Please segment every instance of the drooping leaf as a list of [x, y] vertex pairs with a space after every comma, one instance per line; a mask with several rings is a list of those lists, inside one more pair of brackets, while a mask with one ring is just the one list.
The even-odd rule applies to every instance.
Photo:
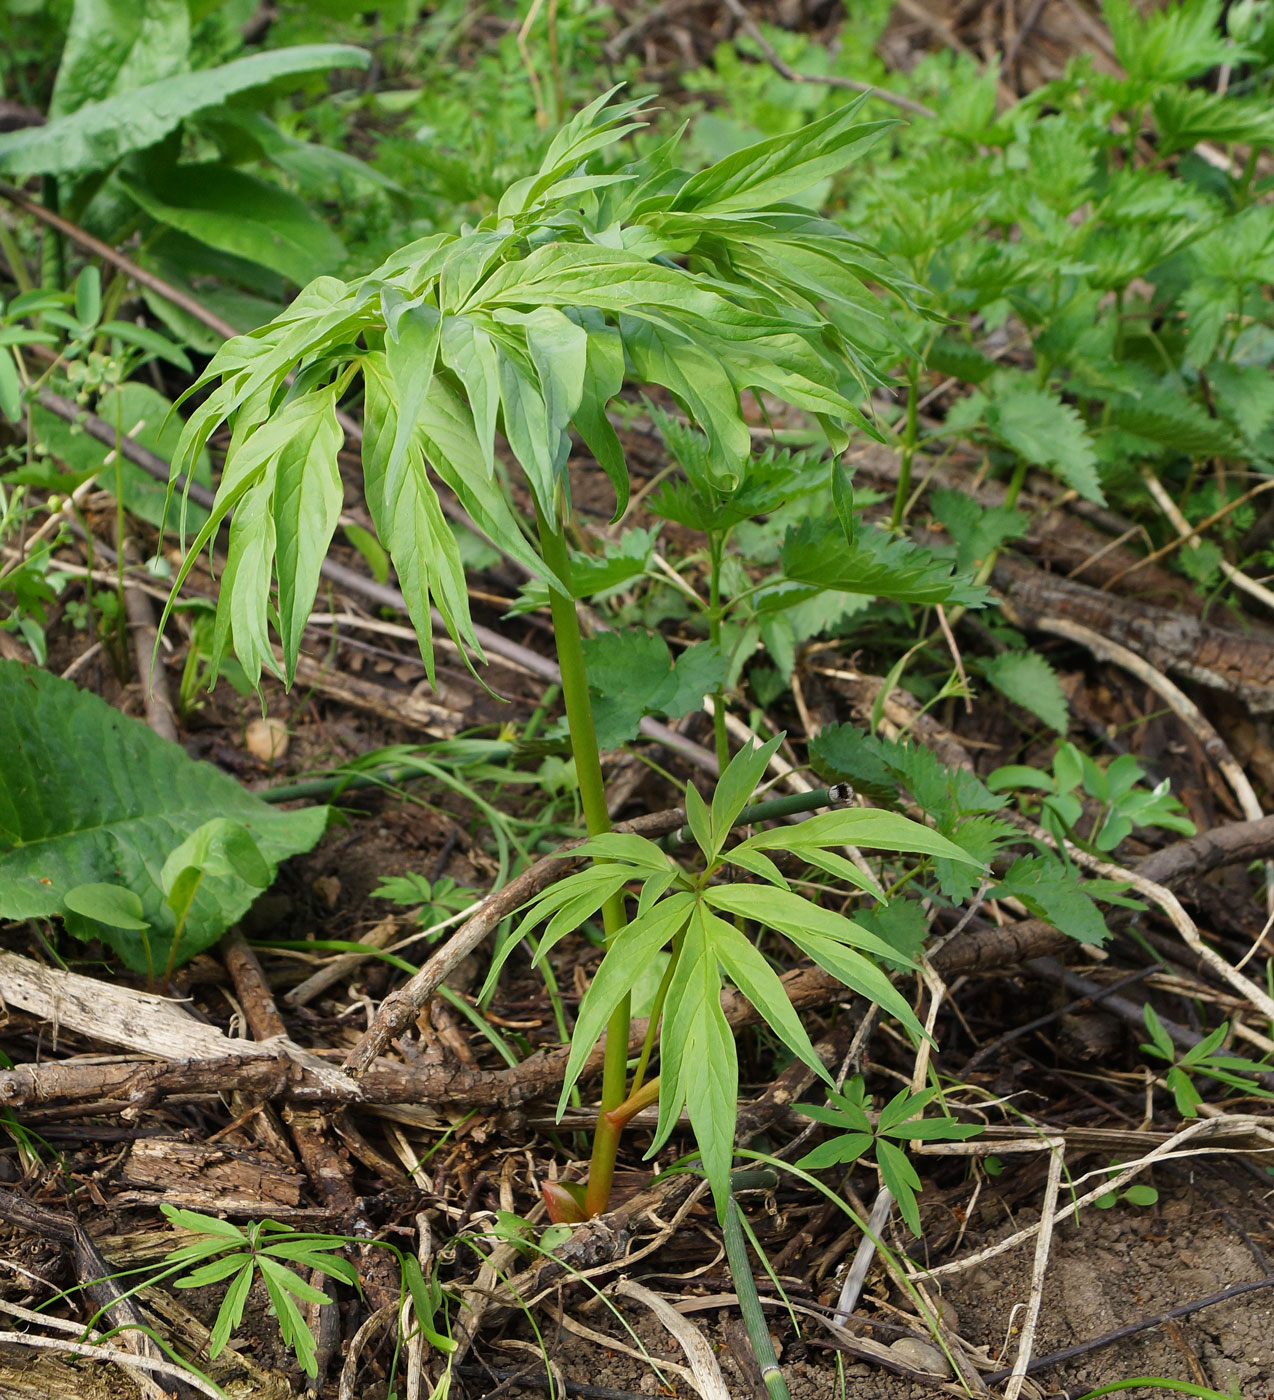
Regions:
[[300, 198], [270, 181], [218, 163], [161, 168], [119, 181], [150, 217], [218, 250], [266, 267], [298, 285], [341, 266], [346, 252], [338, 236]]
[[[146, 947], [139, 930], [100, 925], [65, 906], [66, 892], [93, 882], [119, 886], [141, 900], [141, 918], [149, 925], [152, 966], [164, 966], [175, 922], [158, 875], [167, 857], [215, 811], [242, 826], [251, 836], [272, 877], [278, 861], [311, 847], [325, 828], [327, 808], [286, 812], [267, 805], [210, 765], [193, 761], [180, 748], [71, 683], [12, 661], [0, 661], [0, 726], [7, 738], [6, 760], [0, 767], [0, 916], [11, 918], [64, 918], [69, 931], [82, 938], [103, 937], [133, 971], [147, 971]], [[249, 906], [259, 890], [236, 875], [206, 877], [190, 910], [180, 950], [183, 961], [213, 943]]]
[[280, 78], [337, 67], [367, 68], [371, 56], [364, 50], [342, 45], [318, 44], [264, 52], [237, 59], [218, 68], [174, 74], [81, 106], [46, 124], [0, 135], [0, 170], [12, 176], [39, 174], [61, 175], [104, 170], [129, 153], [153, 146], [192, 114], [223, 103], [234, 94], [271, 83]]
[[684, 1105], [688, 1113], [720, 1219], [729, 1196], [729, 1176], [738, 1103], [738, 1067], [734, 1039], [720, 1005], [721, 979], [711, 929], [704, 911], [697, 909], [687, 925], [680, 957], [667, 994], [661, 1043], [659, 1119], [650, 1151], [654, 1153], [666, 1141]]

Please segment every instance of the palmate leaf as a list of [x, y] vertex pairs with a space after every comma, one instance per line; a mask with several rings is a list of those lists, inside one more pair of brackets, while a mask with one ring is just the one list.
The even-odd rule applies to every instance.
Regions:
[[[223, 420], [233, 429], [214, 520], [195, 542], [205, 547], [230, 509], [240, 509], [239, 547], [221, 599], [219, 637], [248, 651], [250, 675], [269, 664], [268, 599], [278, 586], [287, 676], [293, 670], [297, 622], [311, 601], [310, 554], [326, 548], [331, 479], [326, 425], [314, 438], [309, 466], [269, 432], [283, 418], [290, 434], [311, 407], [338, 398], [362, 372], [373, 430], [364, 463], [380, 536], [399, 570], [428, 662], [429, 603], [437, 604], [453, 637], [473, 649], [467, 594], [437, 515], [425, 470], [447, 483], [494, 546], [535, 566], [496, 466], [496, 434], [509, 443], [544, 518], [556, 524], [568, 506], [570, 430], [577, 430], [614, 483], [621, 510], [627, 495], [627, 466], [605, 409], [628, 378], [663, 387], [707, 438], [707, 476], [717, 488], [742, 481], [752, 446], [739, 395], [759, 390], [811, 413], [834, 447], [844, 446], [846, 422], [865, 423], [858, 406], [865, 386], [880, 381], [872, 360], [883, 340], [874, 288], [905, 292], [904, 280], [843, 230], [781, 202], [852, 158], [884, 128], [855, 122], [852, 107], [692, 177], [673, 168], [673, 142], [614, 175], [589, 168], [597, 153], [632, 129], [637, 105], [597, 101], [554, 140], [538, 174], [511, 188], [497, 213], [462, 235], [434, 235], [402, 249], [354, 284], [319, 277], [273, 323], [225, 344], [199, 385], [210, 392], [186, 425], [176, 470], [185, 465]], [[296, 509], [310, 512], [315, 550], [295, 549], [300, 575], [294, 579], [273, 494], [276, 476], [288, 483]]]
[[[580, 1005], [559, 1105], [559, 1114], [565, 1110], [570, 1093], [597, 1039], [606, 1025], [611, 1013], [633, 985], [649, 960], [686, 927], [696, 907], [695, 896], [683, 891], [671, 894], [644, 915], [629, 923], [607, 952]], [[672, 1015], [666, 1005], [665, 1017]]]
[[716, 690], [726, 676], [726, 660], [714, 645], [705, 641], [691, 646], [673, 661], [667, 644], [660, 635], [635, 628], [600, 633], [584, 643], [598, 747], [612, 749], [635, 738], [643, 715], [656, 714], [676, 719], [701, 707], [706, 696]]
[[[829, 812], [777, 831], [760, 833], [725, 851], [724, 839], [750, 799], [783, 735], [736, 753], [720, 779], [711, 809], [693, 786], [686, 788], [686, 820], [706, 859], [706, 870], [697, 877], [684, 872], [653, 842], [631, 833], [611, 833], [588, 840], [575, 854], [598, 862], [547, 888], [526, 906], [506, 950], [535, 925], [546, 924], [539, 953], [598, 911], [608, 897], [636, 879], [643, 885], [637, 915], [612, 941], [580, 1005], [558, 1111], [564, 1109], [595, 1042], [621, 1000], [632, 992], [659, 953], [671, 943], [674, 962], [660, 1027], [660, 1111], [652, 1153], [665, 1143], [683, 1107], [687, 1109], [719, 1209], [727, 1199], [737, 1091], [737, 1052], [720, 1006], [723, 972], [748, 999], [789, 1051], [827, 1078], [780, 980], [740, 923], [743, 918], [780, 933], [849, 986], [888, 1011], [917, 1039], [925, 1035], [911, 1008], [870, 954], [896, 967], [911, 965], [895, 946], [839, 914], [793, 892], [764, 851], [784, 847], [812, 860], [832, 854], [827, 848], [852, 842], [940, 856], [967, 866], [978, 863], [940, 834], [893, 813], [868, 811]], [[714, 883], [713, 876], [728, 863], [751, 870], [761, 884]]]

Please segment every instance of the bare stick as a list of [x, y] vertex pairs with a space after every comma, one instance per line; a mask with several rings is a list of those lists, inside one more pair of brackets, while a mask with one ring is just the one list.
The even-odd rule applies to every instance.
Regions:
[[[1181, 536], [1188, 542], [1197, 542], [1199, 538], [1196, 527], [1192, 527], [1166, 489], [1153, 473], [1146, 469], [1142, 475], [1147, 488], [1161, 510]], [[1274, 612], [1274, 592], [1250, 577], [1222, 557], [1218, 562], [1219, 569], [1231, 583], [1270, 610]]]
[[111, 265], [134, 281], [190, 315], [201, 324], [227, 339], [238, 336], [239, 330], [206, 309], [201, 303], [63, 217], [26, 196], [21, 190], [6, 184], [0, 184], [0, 196], [28, 215], [46, 224], [90, 253]]
[[111, 1347], [46, 1337], [20, 1332], [0, 1331], [0, 1346], [16, 1346], [67, 1354], [77, 1359], [101, 1360], [115, 1363], [126, 1369], [141, 1369], [168, 1376], [215, 1400], [220, 1400], [223, 1393], [177, 1363], [155, 1357], [138, 1355]]
[[1063, 1165], [1063, 1140], [1050, 1139], [1051, 1155], [1041, 1221], [1036, 1243], [1029, 1297], [1021, 1330], [1017, 1356], [1005, 1389], [1006, 1400], [1019, 1400], [1034, 1346], [1042, 1299]]
[[[1181, 1150], [1185, 1144], [1200, 1136], [1213, 1136], [1226, 1129], [1243, 1128], [1263, 1138], [1274, 1140], [1266, 1120], [1254, 1115], [1223, 1115], [1219, 1117], [1196, 1120], [1135, 1161], [1124, 1164], [1116, 1176], [1108, 1178], [1108, 1168], [1101, 1168], [1080, 1178], [1074, 1185], [1078, 1185], [1093, 1175], [1104, 1178], [1097, 1187], [1053, 1213], [1051, 1217], [1053, 1225], [1111, 1192], [1117, 1192], [1138, 1176], [1145, 1168], [1159, 1162], [1197, 1155], [1233, 1151], [1222, 1147], [1192, 1147]], [[998, 1256], [1036, 1236], [1043, 1226], [1041, 1221], [971, 1255], [928, 1269], [918, 1267], [911, 1275], [924, 1281], [945, 1275], [961, 1272]], [[1024, 1150], [1000, 1143], [999, 1151]], [[1040, 1150], [1045, 1145], [1037, 1141], [1031, 1144], [1031, 1150]]]

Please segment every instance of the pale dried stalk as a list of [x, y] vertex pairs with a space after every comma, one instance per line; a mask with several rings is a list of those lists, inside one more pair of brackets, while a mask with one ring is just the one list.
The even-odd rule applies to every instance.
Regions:
[[[1078, 642], [1098, 658], [1118, 665], [1137, 677], [1165, 701], [1199, 741], [1205, 752], [1215, 763], [1232, 791], [1245, 817], [1256, 821], [1265, 815], [1248, 777], [1220, 735], [1190, 698], [1172, 681], [1135, 652], [1091, 629], [1068, 619], [1048, 617], [1037, 622], [1038, 629]], [[1267, 862], [1267, 908], [1274, 913], [1274, 863]]]
[[[1115, 1177], [1107, 1178], [1108, 1168], [1099, 1168], [1078, 1179], [1073, 1185], [1080, 1185], [1094, 1176], [1105, 1178], [1096, 1188], [1051, 1214], [1050, 1220], [1054, 1225], [1105, 1195], [1121, 1190], [1147, 1167], [1156, 1163], [1200, 1155], [1227, 1154], [1254, 1150], [1219, 1147], [1197, 1147], [1182, 1151], [1174, 1150], [1195, 1137], [1213, 1135], [1221, 1129], [1239, 1126], [1258, 1136], [1268, 1136], [1267, 1120], [1253, 1115], [1227, 1115], [1221, 1118], [1205, 1118], [1192, 1123], [1140, 1158], [1125, 1164]], [[966, 1257], [929, 1269], [917, 1268], [909, 1276], [924, 1281], [965, 1270], [987, 1262], [1037, 1235], [1043, 1226], [1043, 1220], [1023, 1229], [1008, 1238]], [[1047, 1144], [1032, 1142], [1029, 1148], [998, 1144], [998, 1151], [1021, 1150], [1042, 1150]]]
[[76, 1359], [100, 1360], [112, 1362], [127, 1370], [140, 1369], [174, 1378], [214, 1400], [220, 1400], [221, 1392], [174, 1362], [135, 1354], [110, 1347], [10, 1331], [0, 1331], [0, 1346], [15, 1346], [75, 1355]]
[[349, 1343], [339, 1382], [338, 1400], [354, 1400], [358, 1363], [371, 1338], [377, 1330], [392, 1326], [397, 1314], [397, 1307], [391, 1304], [381, 1308], [371, 1314], [358, 1329]]
[[[1192, 527], [1157, 477], [1148, 469], [1141, 473], [1146, 486], [1156, 503], [1181, 536], [1188, 541], [1199, 539], [1197, 528]], [[1219, 569], [1232, 584], [1274, 612], [1274, 592], [1250, 577], [1223, 558], [1218, 563]]]
[[693, 1376], [692, 1383], [703, 1400], [730, 1400], [730, 1394], [715, 1356], [707, 1340], [697, 1327], [682, 1316], [661, 1296], [629, 1279], [621, 1279], [614, 1287], [615, 1293], [646, 1306], [678, 1342], [688, 1359]]
[[1041, 1221], [1036, 1243], [1029, 1296], [1014, 1365], [1005, 1388], [1005, 1400], [1019, 1400], [1033, 1351], [1041, 1306], [1057, 1202], [1064, 1161], [1063, 1151], [1064, 1143], [1059, 1137], [1048, 1140], [1051, 1153]]

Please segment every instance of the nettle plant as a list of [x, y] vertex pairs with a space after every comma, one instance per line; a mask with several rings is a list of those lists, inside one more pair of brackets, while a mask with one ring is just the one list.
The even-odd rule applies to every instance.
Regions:
[[[233, 510], [211, 657], [214, 669], [231, 649], [254, 682], [265, 668], [290, 680], [342, 502], [337, 405], [363, 379], [363, 472], [368, 511], [396, 569], [432, 680], [432, 607], [455, 642], [480, 657], [459, 549], [439, 503], [436, 482], [447, 486], [490, 541], [546, 583], [592, 866], [554, 887], [531, 908], [523, 927], [549, 919], [548, 945], [600, 910], [609, 950], [579, 1012], [567, 1089], [604, 1024], [607, 1031], [601, 1109], [584, 1212], [605, 1209], [622, 1119], [657, 1092], [644, 1078], [656, 1032], [629, 1081], [630, 987], [651, 957], [671, 945], [658, 1024], [660, 1142], [686, 1106], [720, 1209], [726, 1200], [737, 1087], [735, 1048], [719, 1006], [722, 967], [792, 1051], [818, 1062], [775, 976], [743, 928], [775, 929], [920, 1034], [914, 1015], [869, 956], [890, 952], [886, 942], [791, 890], [765, 851], [779, 846], [861, 888], [859, 870], [833, 849], [849, 842], [978, 864], [951, 841], [896, 813], [836, 811], [725, 850], [727, 835], [778, 742], [740, 752], [724, 770], [710, 805], [689, 788], [686, 813], [705, 868], [693, 875], [647, 842], [610, 833], [577, 597], [582, 590], [570, 552], [572, 431], [611, 480], [622, 513], [629, 496], [628, 466], [606, 410], [628, 384], [663, 389], [704, 437], [693, 486], [705, 511], [747, 501], [752, 445], [741, 394], [764, 395], [810, 415], [834, 454], [846, 447], [850, 426], [872, 431], [856, 404], [878, 379], [877, 358], [897, 358], [881, 293], [906, 300], [911, 284], [848, 232], [790, 200], [848, 164], [891, 124], [859, 121], [856, 103], [787, 136], [763, 142], [692, 175], [675, 166], [676, 138], [630, 164], [606, 166], [600, 154], [640, 128], [639, 102], [612, 103], [609, 94], [589, 105], [551, 141], [539, 172], [514, 183], [477, 227], [414, 242], [356, 283], [319, 277], [273, 323], [225, 344], [200, 381], [210, 392], [188, 421], [173, 470], [192, 460], [223, 421], [232, 431], [216, 502], [177, 578], [176, 588]], [[977, 603], [983, 595], [949, 565], [912, 569], [914, 549], [859, 522], [844, 472], [830, 470], [836, 510], [792, 547], [817, 576], [797, 589], [841, 589], [926, 602]], [[535, 523], [525, 529], [498, 437], [518, 464]], [[758, 878], [760, 885], [714, 883], [726, 862]], [[625, 886], [641, 881], [634, 922], [628, 923]], [[704, 666], [697, 702], [721, 681]]]

